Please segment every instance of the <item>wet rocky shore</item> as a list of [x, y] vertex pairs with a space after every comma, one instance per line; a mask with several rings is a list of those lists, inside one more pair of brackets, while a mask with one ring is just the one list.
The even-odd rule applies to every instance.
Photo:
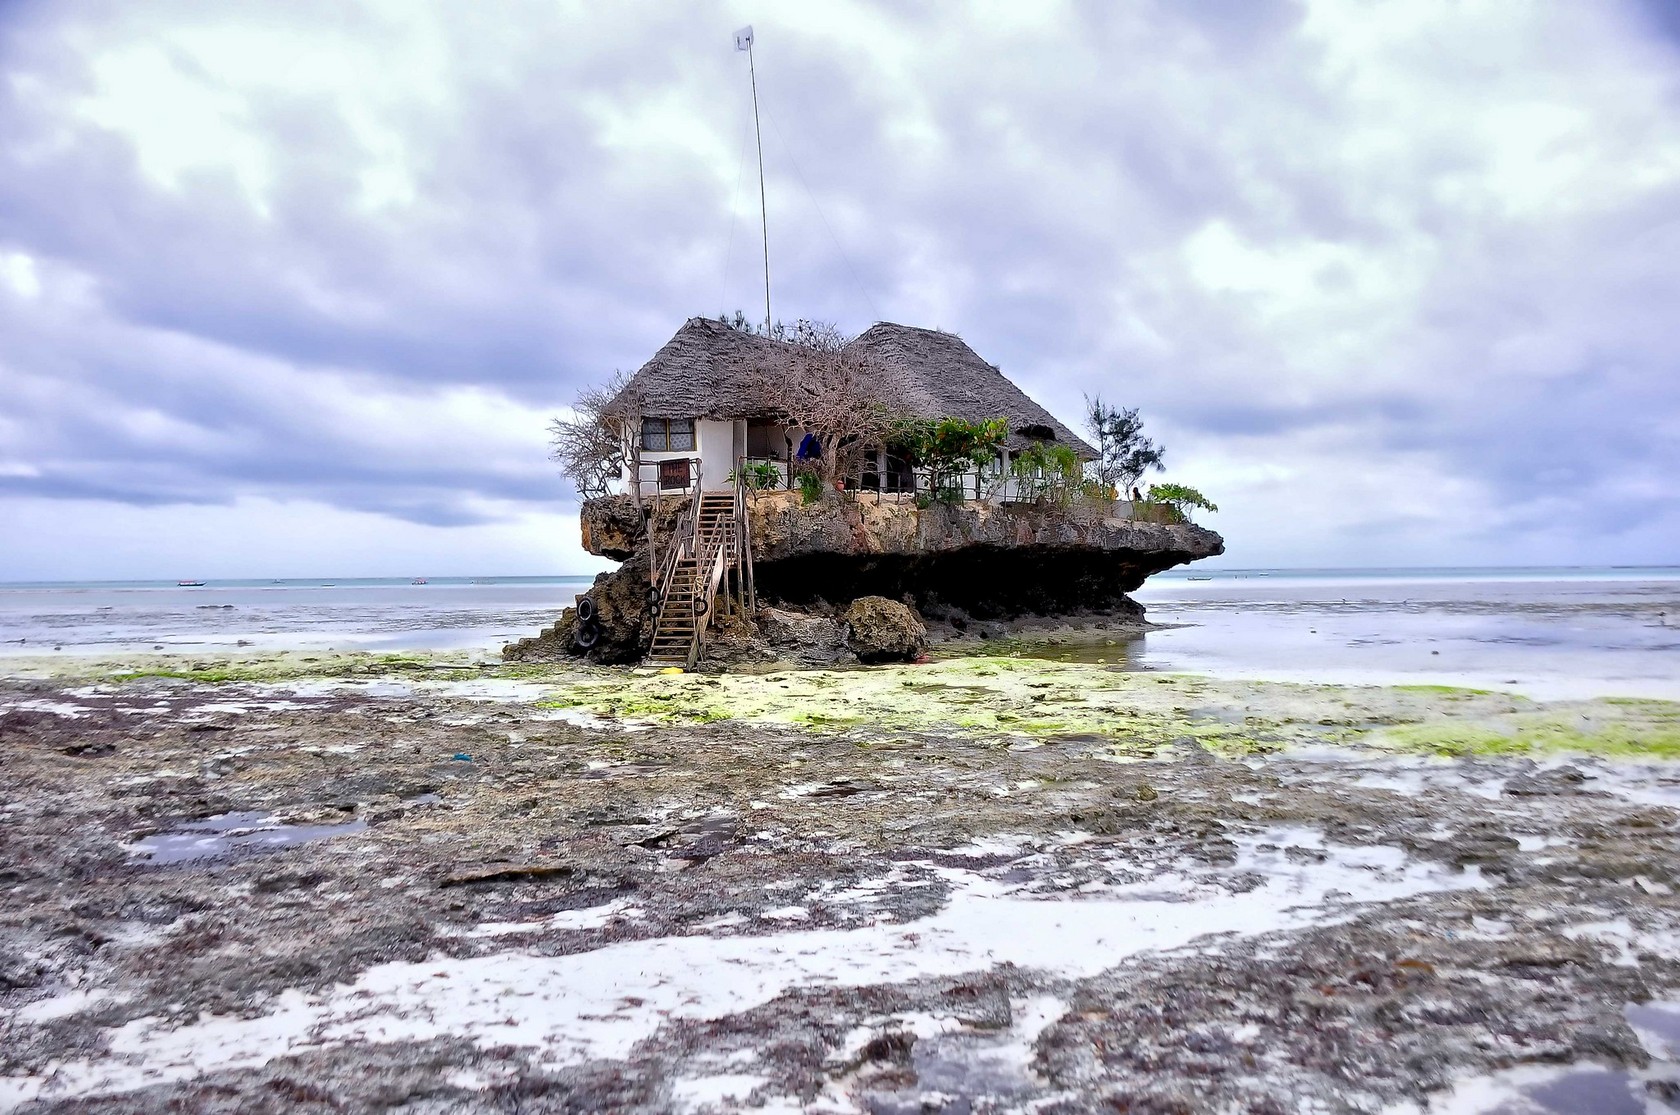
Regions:
[[1465, 690], [1286, 686], [1120, 671], [1101, 663], [970, 656], [926, 665], [669, 677], [575, 666], [525, 667], [443, 660], [170, 662], [36, 669], [0, 682], [0, 1111], [1036, 1111], [1649, 1111], [1680, 1100], [1680, 860], [1680, 706], [1652, 700], [1545, 703]]

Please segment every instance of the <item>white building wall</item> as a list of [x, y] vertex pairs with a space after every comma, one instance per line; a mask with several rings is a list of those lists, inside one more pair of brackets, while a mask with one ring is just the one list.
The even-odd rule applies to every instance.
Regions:
[[[701, 490], [724, 490], [732, 487], [731, 475], [736, 458], [744, 449], [744, 423], [730, 420], [699, 419], [695, 421], [695, 448], [691, 450], [655, 451], [645, 449], [640, 452], [642, 491], [644, 497], [653, 496], [657, 487], [657, 462], [686, 458], [700, 460], [698, 484]], [[622, 482], [622, 492], [634, 492], [633, 466], [627, 456]], [[640, 437], [640, 421], [632, 423], [630, 437]]]
[[[642, 492], [645, 498], [656, 494], [658, 461], [680, 458], [697, 458], [699, 462], [699, 485], [701, 490], [726, 490], [732, 487], [731, 474], [739, 457], [745, 456], [747, 445], [746, 421], [702, 419], [695, 422], [696, 444], [693, 451], [642, 451]], [[977, 485], [980, 498], [1006, 502], [1021, 499], [1023, 492], [1021, 483], [1008, 473], [1011, 455], [1005, 451], [993, 467], [981, 477], [971, 470], [963, 474], [958, 481], [967, 500], [976, 499]], [[785, 459], [791, 450], [796, 450], [807, 431], [796, 426], [777, 430], [772, 449], [781, 477], [781, 486], [791, 486], [791, 461]], [[621, 490], [627, 494], [634, 490], [630, 466], [627, 462]], [[1130, 518], [1130, 503], [1120, 501], [1114, 508], [1115, 517]], [[925, 492], [927, 479], [924, 473], [918, 477], [918, 488]], [[632, 425], [632, 436], [639, 436], [640, 425]]]
[[696, 424], [697, 454], [701, 459], [700, 486], [702, 490], [717, 490], [731, 487], [729, 477], [733, 470], [735, 457], [735, 422], [727, 420], [701, 419]]

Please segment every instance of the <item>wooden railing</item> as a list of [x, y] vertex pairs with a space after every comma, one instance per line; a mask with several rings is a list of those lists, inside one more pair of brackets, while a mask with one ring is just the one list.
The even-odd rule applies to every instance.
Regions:
[[735, 514], [740, 552], [737, 564], [738, 585], [743, 605], [749, 616], [756, 613], [756, 591], [752, 549], [751, 520], [747, 503], [749, 490], [746, 477], [746, 465], [751, 458], [743, 458], [737, 461], [735, 472]]
[[649, 489], [656, 495], [662, 493], [673, 492], [691, 494], [699, 490], [701, 460], [697, 457], [676, 458], [661, 460], [642, 460], [638, 457], [634, 466], [637, 496]]
[[[653, 630], [658, 630], [670, 597], [678, 566], [682, 559], [694, 553], [698, 521], [696, 499], [681, 512], [673, 529], [664, 560], [651, 569], [651, 591], [653, 595]], [[651, 536], [653, 523], [649, 522], [647, 528]]]
[[687, 657], [687, 668], [691, 669], [697, 664], [705, 639], [704, 634], [714, 617], [711, 614], [728, 567], [729, 545], [732, 524], [723, 524], [700, 539], [695, 576], [694, 606], [696, 615], [693, 635]]

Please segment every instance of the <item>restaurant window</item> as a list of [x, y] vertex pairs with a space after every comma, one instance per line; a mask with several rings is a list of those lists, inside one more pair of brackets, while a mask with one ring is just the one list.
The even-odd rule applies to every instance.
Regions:
[[693, 451], [695, 447], [694, 419], [644, 418], [642, 422], [641, 446], [644, 451]]

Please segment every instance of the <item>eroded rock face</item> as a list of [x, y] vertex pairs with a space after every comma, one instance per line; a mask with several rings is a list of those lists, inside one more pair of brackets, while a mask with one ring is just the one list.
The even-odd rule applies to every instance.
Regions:
[[758, 629], [765, 644], [780, 657], [815, 665], [832, 664], [848, 660], [853, 656], [846, 645], [840, 621], [831, 616], [767, 607], [762, 607], [756, 617]]
[[652, 522], [656, 547], [662, 550], [679, 517], [689, 504], [689, 497], [662, 498], [655, 507], [652, 501], [640, 508], [630, 496], [610, 496], [585, 501], [579, 514], [583, 548], [588, 552], [617, 561], [624, 561], [638, 553], [646, 555], [646, 524]]
[[[800, 628], [786, 608], [826, 614], [867, 596], [906, 602], [905, 613], [954, 622], [1037, 615], [1095, 614], [1142, 623], [1145, 610], [1128, 596], [1155, 572], [1225, 552], [1219, 534], [1193, 525], [1163, 525], [1022, 505], [917, 506], [913, 500], [866, 494], [805, 504], [796, 492], [766, 492], [752, 497], [749, 508], [758, 598], [772, 609], [758, 618], [770, 648], [807, 662], [840, 660], [856, 653], [840, 623], [826, 617]], [[631, 562], [598, 580], [590, 594], [602, 614], [600, 643], [587, 649], [589, 658], [605, 663], [637, 660], [651, 637], [646, 605], [648, 522], [657, 547], [663, 548], [687, 500], [666, 500], [646, 514], [627, 496], [586, 501], [581, 516], [584, 546], [593, 553]], [[509, 655], [580, 653], [569, 612], [529, 650], [510, 648]]]
[[645, 535], [643, 514], [628, 497], [609, 497], [585, 501], [580, 518], [580, 527], [583, 547], [588, 552], [619, 561], [625, 561], [642, 546]]
[[846, 646], [864, 663], [903, 662], [913, 661], [925, 651], [927, 644], [927, 630], [919, 617], [904, 604], [878, 596], [864, 596], [853, 601], [844, 615], [843, 627]]
[[1155, 555], [1157, 559], [1179, 554], [1175, 563], [1223, 553], [1223, 542], [1216, 533], [1193, 525], [1165, 525], [1102, 517], [1096, 514], [1019, 504], [993, 505], [975, 502], [919, 508], [912, 500], [863, 494], [854, 499], [803, 504], [796, 492], [759, 493], [749, 504], [756, 557], [766, 563], [815, 554], [930, 554], [983, 546], [1005, 548], [1089, 549], [1117, 554]]
[[855, 500], [802, 505], [794, 493], [767, 493], [756, 498], [750, 507], [759, 596], [796, 607], [822, 601], [838, 604], [867, 595], [910, 600], [925, 615], [941, 617], [957, 612], [976, 617], [1104, 612], [1143, 620], [1143, 609], [1127, 596], [1155, 572], [1224, 552], [1223, 540], [1214, 532], [1192, 525], [1167, 525], [1088, 517], [1034, 507], [973, 504], [917, 508], [913, 502], [863, 496]]

